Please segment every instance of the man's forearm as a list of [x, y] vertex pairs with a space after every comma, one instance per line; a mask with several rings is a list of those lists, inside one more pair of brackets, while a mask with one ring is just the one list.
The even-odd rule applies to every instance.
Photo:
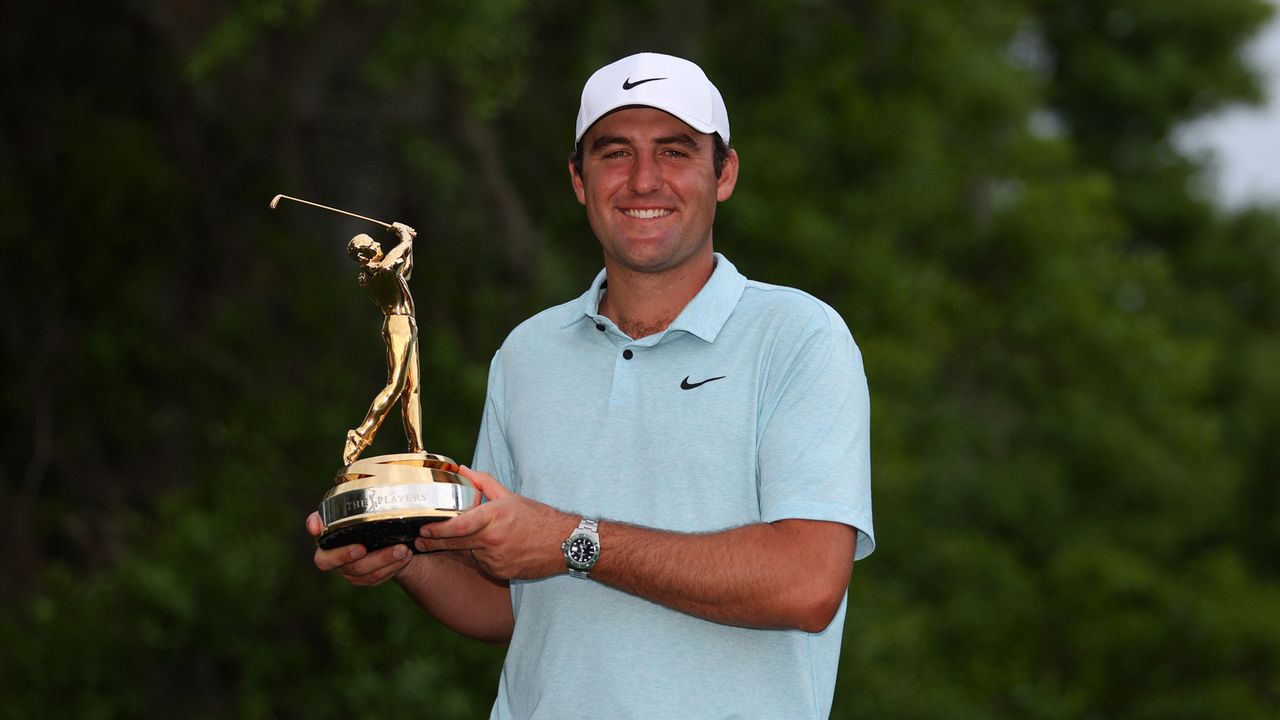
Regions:
[[434, 553], [417, 556], [395, 579], [402, 589], [425, 610], [446, 626], [463, 635], [493, 643], [507, 643], [510, 639], [514, 622], [507, 583], [482, 573], [455, 553]]
[[[674, 533], [607, 521], [599, 523], [601, 557], [590, 575], [597, 581], [685, 613], [721, 623], [764, 628], [792, 628], [815, 632], [827, 626], [838, 609], [848, 585], [856, 547], [856, 529], [838, 522], [790, 519], [701, 534]], [[560, 544], [578, 522], [578, 517], [510, 491], [491, 476], [464, 467], [459, 470], [489, 500], [455, 518], [423, 527], [424, 538], [418, 541], [419, 550], [469, 550], [490, 575], [501, 578], [536, 579], [566, 572]]]
[[595, 580], [691, 615], [726, 624], [766, 628], [795, 628], [815, 633], [825, 628], [837, 611], [849, 581], [856, 544], [856, 530], [838, 523], [803, 520], [785, 520], [770, 524], [756, 524], [709, 534], [678, 534], [605, 521], [600, 524], [602, 555], [591, 575]]

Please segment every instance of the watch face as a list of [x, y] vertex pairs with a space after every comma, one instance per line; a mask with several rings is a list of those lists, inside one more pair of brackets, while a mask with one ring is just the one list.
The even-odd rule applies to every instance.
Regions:
[[571, 538], [567, 552], [567, 556], [573, 564], [585, 567], [590, 567], [594, 562], [598, 554], [598, 545], [588, 537], [584, 536], [575, 536]]

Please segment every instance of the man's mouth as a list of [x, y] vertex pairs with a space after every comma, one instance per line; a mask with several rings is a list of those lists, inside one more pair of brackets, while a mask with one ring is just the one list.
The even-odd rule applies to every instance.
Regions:
[[672, 209], [659, 209], [655, 208], [641, 209], [623, 209], [622, 212], [628, 217], [640, 219], [654, 219], [668, 216], [674, 212]]

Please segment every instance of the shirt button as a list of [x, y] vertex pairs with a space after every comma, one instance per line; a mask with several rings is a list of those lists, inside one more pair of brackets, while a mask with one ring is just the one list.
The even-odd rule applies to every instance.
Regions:
[[597, 323], [595, 326], [598, 331], [604, 331], [606, 326], [600, 323]]
[[633, 358], [634, 354], [632, 350], [626, 349], [623, 353], [623, 359], [629, 360]]

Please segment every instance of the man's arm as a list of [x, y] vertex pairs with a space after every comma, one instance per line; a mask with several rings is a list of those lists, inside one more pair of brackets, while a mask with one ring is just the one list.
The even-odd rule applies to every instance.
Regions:
[[[676, 610], [715, 622], [759, 628], [793, 628], [815, 633], [827, 627], [838, 610], [850, 578], [856, 546], [856, 530], [840, 523], [796, 519], [750, 525], [711, 533], [691, 534], [673, 533], [607, 521], [600, 522], [601, 559], [591, 573], [593, 579]], [[424, 539], [417, 542], [420, 550], [470, 550], [487, 573], [500, 578], [533, 579], [566, 572], [560, 545], [578, 523], [579, 517], [513, 493], [490, 476], [464, 468], [460, 471], [490, 500], [449, 521], [423, 527]]]
[[[403, 544], [368, 553], [359, 544], [328, 550], [316, 549], [314, 563], [322, 571], [335, 570], [354, 586], [374, 586], [394, 578], [404, 591], [437, 620], [460, 634], [493, 643], [507, 643], [510, 639], [514, 622], [507, 582], [482, 573], [465, 553], [448, 552], [415, 556]], [[307, 529], [315, 537], [324, 530], [318, 512], [307, 518]]]
[[600, 523], [602, 557], [590, 575], [601, 582], [695, 616], [726, 624], [766, 628], [792, 628], [815, 633], [828, 627], [839, 608], [850, 579], [856, 542], [856, 530], [840, 523], [791, 519], [768, 523], [760, 523], [708, 534], [679, 534], [608, 522]]

